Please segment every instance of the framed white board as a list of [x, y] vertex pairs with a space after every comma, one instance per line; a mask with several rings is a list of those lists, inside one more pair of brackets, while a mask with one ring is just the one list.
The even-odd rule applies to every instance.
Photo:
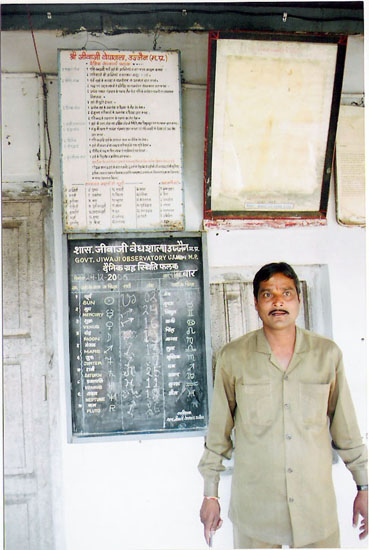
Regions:
[[259, 33], [232, 33], [222, 32], [209, 35], [209, 66], [204, 191], [205, 201], [204, 216], [205, 220], [257, 219], [283, 219], [326, 220], [328, 196], [345, 53], [346, 38], [338, 36], [274, 35]]
[[113, 51], [59, 50], [59, 97], [61, 140], [61, 161], [64, 229], [65, 233], [170, 230], [182, 230], [184, 225], [182, 169], [180, 63], [178, 51]]
[[349, 225], [364, 226], [366, 222], [365, 179], [365, 107], [349, 105], [341, 105], [338, 122], [336, 145], [336, 163], [335, 167], [336, 185], [336, 203], [337, 221], [343, 225]]

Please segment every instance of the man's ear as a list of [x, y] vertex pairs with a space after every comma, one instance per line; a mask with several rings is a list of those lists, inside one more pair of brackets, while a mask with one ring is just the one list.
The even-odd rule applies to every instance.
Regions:
[[257, 311], [258, 301], [257, 303], [257, 298], [254, 297], [254, 306]]

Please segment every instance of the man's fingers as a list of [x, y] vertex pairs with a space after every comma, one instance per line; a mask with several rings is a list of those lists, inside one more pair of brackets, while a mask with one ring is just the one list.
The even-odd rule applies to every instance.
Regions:
[[205, 528], [205, 532], [207, 536], [207, 541], [210, 536], [211, 533], [214, 534], [216, 530], [220, 528], [222, 526], [223, 522], [220, 518], [214, 518], [208, 526], [206, 524]]
[[202, 522], [204, 526], [204, 536], [208, 545], [210, 543], [211, 533], [213, 533], [221, 526], [222, 522], [220, 515], [220, 508], [219, 503], [213, 500], [208, 500], [204, 499], [200, 512], [200, 517]]
[[205, 524], [204, 529], [204, 534], [206, 542], [209, 546], [210, 542], [210, 537], [211, 531], [210, 527], [208, 528]]
[[365, 538], [368, 534], [368, 525], [366, 520], [364, 519], [363, 519], [360, 525], [360, 533], [359, 538], [361, 539]]
[[222, 525], [223, 524], [223, 520], [219, 519], [220, 520], [216, 523], [218, 524], [212, 524], [208, 529], [205, 525], [204, 529], [204, 533], [205, 539], [208, 545], [210, 544], [210, 539], [215, 533]]
[[[368, 534], [368, 528], [367, 519], [362, 517], [359, 526], [359, 539], [361, 540], [365, 538]], [[353, 523], [355, 527], [357, 526], [360, 514], [357, 511], [356, 515], [354, 512]]]
[[[367, 491], [358, 491], [354, 501], [353, 510], [353, 526], [356, 527], [359, 523], [359, 539], [361, 540], [365, 538], [368, 534], [368, 500]], [[358, 521], [360, 517], [360, 522]]]

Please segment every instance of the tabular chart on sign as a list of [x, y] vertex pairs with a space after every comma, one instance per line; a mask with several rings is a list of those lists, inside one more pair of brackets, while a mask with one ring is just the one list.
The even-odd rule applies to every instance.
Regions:
[[59, 54], [60, 106], [64, 228], [66, 232], [101, 232], [127, 230], [182, 230], [184, 225], [184, 216], [182, 170], [180, 85], [179, 72], [179, 55], [178, 51], [162, 52], [152, 52], [61, 50]]
[[204, 313], [201, 241], [197, 238], [174, 240], [167, 237], [163, 239], [109, 240], [102, 241], [86, 240], [69, 240], [69, 268], [70, 343], [73, 430], [76, 435], [122, 434], [204, 429], [207, 421], [207, 376], [204, 331]]

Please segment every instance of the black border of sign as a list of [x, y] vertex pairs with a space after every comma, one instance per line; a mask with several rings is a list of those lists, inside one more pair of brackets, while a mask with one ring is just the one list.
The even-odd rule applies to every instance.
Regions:
[[[239, 31], [241, 32], [209, 32], [208, 66], [205, 135], [204, 170], [204, 220], [236, 219], [240, 220], [265, 219], [325, 220], [327, 212], [330, 182], [333, 162], [334, 148], [343, 78], [347, 41], [347, 35], [313, 34], [288, 34]], [[212, 154], [213, 142], [214, 104], [217, 42], [222, 39], [288, 41], [331, 43], [337, 43], [337, 55], [334, 82], [332, 92], [332, 101], [324, 167], [323, 173], [320, 206], [318, 211], [272, 211], [268, 210], [250, 211], [218, 211], [211, 209]]]
[[[100, 442], [112, 442], [117, 441], [172, 438], [205, 436], [208, 428], [210, 405], [213, 391], [210, 331], [210, 286], [209, 282], [207, 233], [203, 231], [165, 232], [153, 232], [101, 233], [90, 234], [86, 233], [76, 233], [63, 236], [63, 287], [64, 291], [63, 306], [63, 343], [65, 374], [65, 386], [67, 421], [67, 437], [68, 443], [76, 443], [80, 444]], [[204, 426], [195, 428], [176, 429], [172, 430], [163, 429], [154, 431], [124, 431], [104, 433], [78, 433], [74, 431], [73, 418], [71, 362], [70, 357], [71, 352], [69, 302], [70, 292], [69, 248], [73, 241], [84, 240], [100, 242], [107, 240], [142, 239], [151, 239], [154, 238], [172, 238], [178, 240], [185, 238], [199, 238], [201, 242], [202, 288], [202, 296], [204, 309], [203, 314], [204, 328], [203, 332], [204, 344], [204, 360], [203, 365], [205, 369], [204, 376], [206, 386], [204, 398], [205, 418]]]

